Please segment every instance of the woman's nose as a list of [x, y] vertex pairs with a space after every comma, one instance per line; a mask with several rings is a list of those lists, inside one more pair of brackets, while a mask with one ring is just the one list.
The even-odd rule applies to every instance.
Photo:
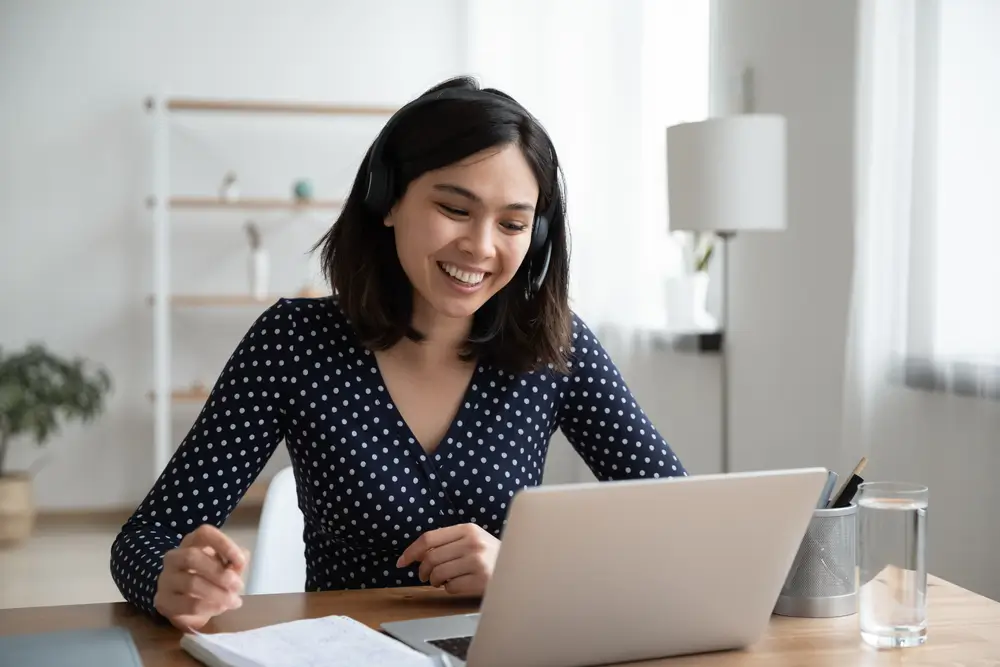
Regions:
[[495, 254], [494, 234], [492, 221], [477, 221], [467, 226], [466, 231], [461, 240], [460, 249], [478, 259], [489, 258]]

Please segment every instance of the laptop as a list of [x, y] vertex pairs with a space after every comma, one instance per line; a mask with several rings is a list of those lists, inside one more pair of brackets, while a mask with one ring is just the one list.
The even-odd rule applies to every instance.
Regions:
[[382, 630], [400, 641], [449, 665], [472, 667], [579, 667], [743, 648], [755, 643], [763, 633], [828, 476], [825, 468], [800, 469], [533, 487], [519, 491], [512, 500], [495, 569], [477, 613], [383, 623]]

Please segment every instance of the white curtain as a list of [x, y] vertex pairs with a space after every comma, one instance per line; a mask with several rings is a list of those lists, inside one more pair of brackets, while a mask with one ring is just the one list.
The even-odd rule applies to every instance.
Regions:
[[846, 361], [844, 443], [849, 454], [892, 454], [920, 451], [919, 442], [907, 449], [892, 439], [919, 437], [921, 429], [892, 421], [933, 426], [937, 435], [958, 442], [992, 437], [984, 430], [996, 423], [1000, 385], [1000, 298], [1000, 212], [996, 160], [1000, 150], [1000, 3], [995, 0], [863, 0], [859, 1], [855, 185], [855, 259]]
[[465, 3], [468, 71], [485, 86], [496, 87], [514, 96], [539, 118], [552, 137], [565, 172], [571, 240], [571, 294], [574, 308], [596, 329], [624, 334], [621, 340], [634, 340], [638, 334], [666, 327], [664, 279], [679, 270], [679, 254], [668, 238], [665, 172], [665, 128], [672, 123], [705, 118], [708, 110], [709, 48], [709, 2], [700, 0], [472, 0]]

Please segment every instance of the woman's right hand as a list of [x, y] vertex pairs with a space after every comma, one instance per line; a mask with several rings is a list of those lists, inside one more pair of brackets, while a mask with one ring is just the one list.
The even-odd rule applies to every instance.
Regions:
[[204, 524], [184, 537], [180, 546], [165, 554], [163, 568], [158, 578], [154, 604], [157, 611], [174, 625], [183, 630], [198, 630], [213, 617], [242, 605], [243, 576], [250, 554], [212, 524]]

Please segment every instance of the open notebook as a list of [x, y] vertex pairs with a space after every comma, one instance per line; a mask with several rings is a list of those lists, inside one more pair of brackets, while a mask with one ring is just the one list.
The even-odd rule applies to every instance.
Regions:
[[418, 652], [379, 632], [347, 616], [330, 616], [321, 618], [292, 621], [239, 632], [205, 634], [201, 633], [186, 633], [181, 640], [181, 647], [195, 658], [209, 667], [438, 667], [443, 664], [436, 659]]

